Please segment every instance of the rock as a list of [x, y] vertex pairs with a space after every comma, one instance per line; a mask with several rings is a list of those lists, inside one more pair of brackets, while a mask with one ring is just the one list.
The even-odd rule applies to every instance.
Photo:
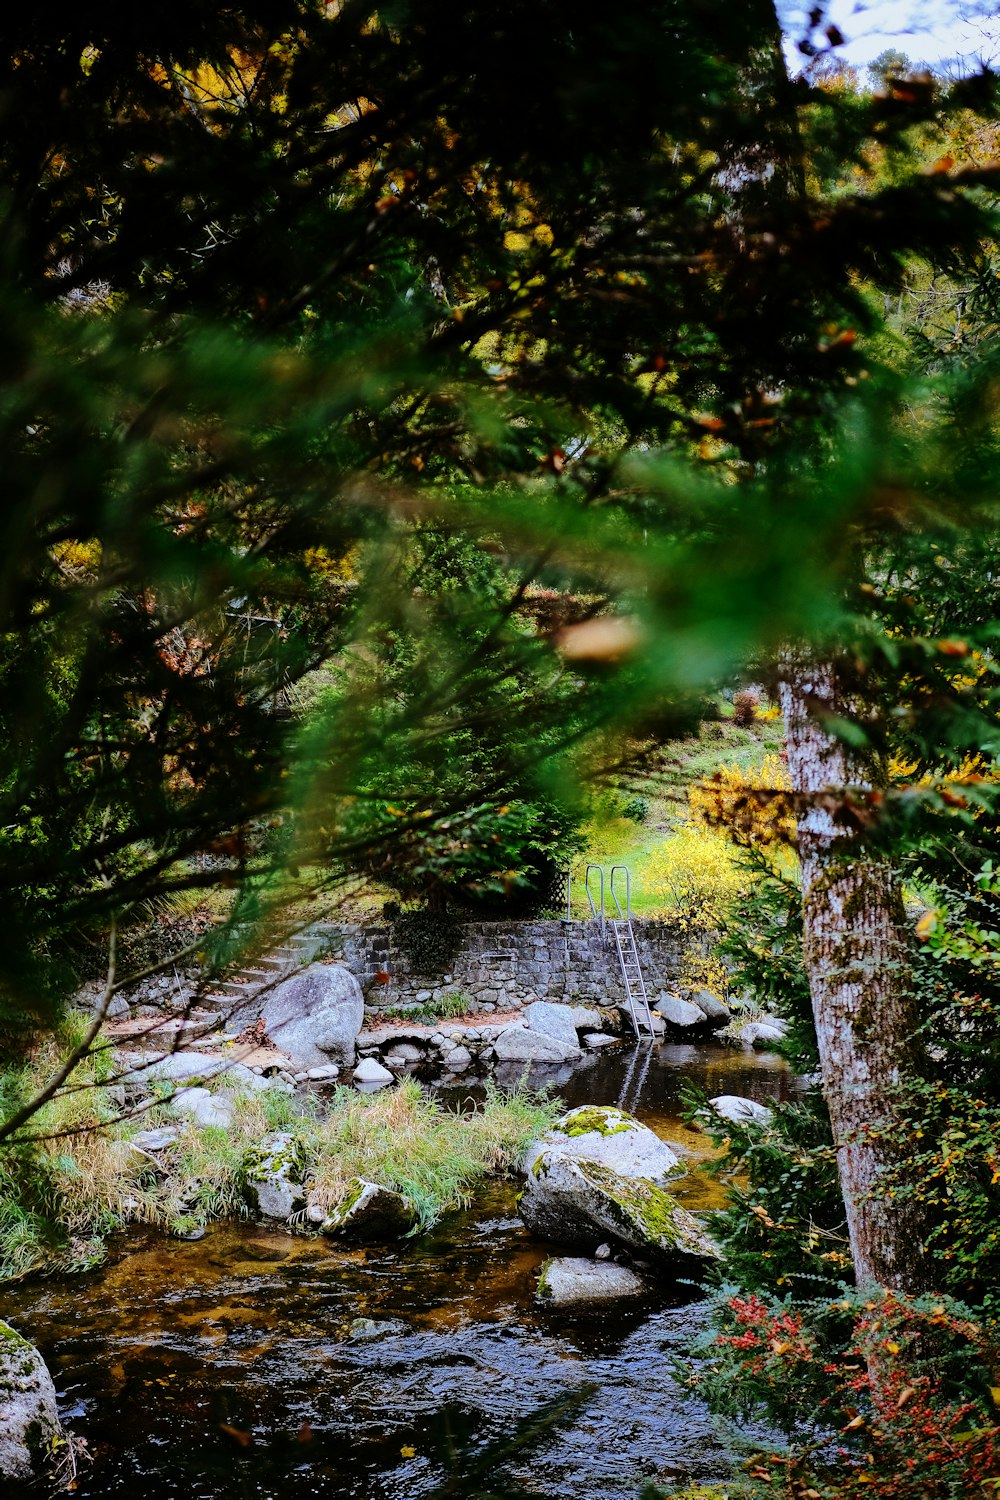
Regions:
[[730, 1023], [732, 1017], [732, 1013], [729, 1007], [713, 993], [705, 988], [690, 993], [684, 997], [692, 1004], [696, 1006], [710, 1020], [717, 1023], [716, 1030]]
[[462, 1071], [471, 1065], [473, 1058], [468, 1048], [457, 1044], [443, 1057], [443, 1065], [447, 1071], [454, 1072]]
[[773, 1116], [772, 1110], [759, 1102], [742, 1096], [723, 1095], [710, 1099], [709, 1103], [718, 1115], [727, 1120], [742, 1124], [752, 1121], [765, 1126], [769, 1124]]
[[308, 1069], [303, 1075], [295, 1075], [297, 1079], [301, 1077], [313, 1082], [319, 1082], [337, 1079], [341, 1069], [335, 1064], [328, 1064]]
[[43, 1473], [53, 1440], [62, 1436], [56, 1405], [55, 1389], [50, 1374], [38, 1350], [6, 1323], [0, 1322], [0, 1477], [6, 1479], [29, 1480]]
[[614, 1107], [586, 1105], [570, 1111], [528, 1148], [521, 1168], [530, 1178], [542, 1154], [595, 1162], [623, 1176], [645, 1178], [662, 1186], [682, 1175], [685, 1170], [675, 1153], [651, 1130], [627, 1113]]
[[561, 1004], [545, 1001], [536, 1001], [523, 1008], [522, 1017], [529, 1030], [561, 1041], [572, 1047], [577, 1046], [577, 1028], [571, 1007]]
[[583, 1045], [590, 1050], [596, 1050], [613, 1045], [619, 1045], [619, 1038], [615, 1036], [601, 1033], [590, 1033], [583, 1036]]
[[347, 1065], [354, 1061], [356, 1040], [364, 1019], [364, 1001], [359, 982], [344, 965], [315, 963], [280, 983], [267, 995], [241, 1008], [234, 1018], [244, 1025], [263, 1018], [268, 1034], [299, 1067], [323, 1066], [333, 1061]]
[[786, 1035], [786, 1030], [763, 1023], [750, 1023], [742, 1028], [740, 1035], [740, 1041], [757, 1049], [765, 1050], [769, 1047], [784, 1040]]
[[321, 1229], [324, 1234], [363, 1243], [374, 1243], [398, 1239], [411, 1232], [419, 1222], [419, 1216], [411, 1203], [402, 1194], [378, 1184], [355, 1178], [349, 1185], [348, 1191], [322, 1222]]
[[610, 1245], [605, 1242], [598, 1246], [594, 1252], [594, 1258], [598, 1260], [606, 1260], [611, 1259], [613, 1253]]
[[373, 1058], [365, 1058], [354, 1070], [354, 1083], [373, 1084], [387, 1084], [394, 1081], [392, 1073]]
[[253, 1151], [248, 1164], [247, 1177], [248, 1190], [256, 1201], [257, 1210], [265, 1217], [286, 1222], [305, 1205], [305, 1194], [303, 1185], [306, 1163], [303, 1150], [298, 1138], [288, 1132], [276, 1132], [264, 1138]]
[[707, 1262], [718, 1258], [718, 1251], [691, 1214], [684, 1210], [660, 1185], [648, 1179], [620, 1175], [599, 1162], [569, 1158], [556, 1151], [543, 1151], [534, 1163], [518, 1205], [521, 1217], [532, 1232], [557, 1242], [591, 1249], [604, 1240], [640, 1253], [659, 1269], [675, 1275], [699, 1275]]
[[151, 1082], [189, 1083], [213, 1080], [227, 1088], [247, 1088], [258, 1092], [272, 1086], [270, 1081], [258, 1076], [249, 1068], [222, 1056], [205, 1055], [192, 1052], [178, 1052], [164, 1056], [156, 1052], [123, 1055], [123, 1060], [131, 1069], [122, 1081], [131, 1088]]
[[518, 1061], [564, 1062], [578, 1059], [582, 1055], [574, 1037], [572, 1044], [551, 1036], [532, 1031], [518, 1021], [501, 1030], [494, 1042], [495, 1057], [501, 1062]]
[[168, 1126], [157, 1129], [138, 1132], [129, 1143], [131, 1147], [146, 1153], [156, 1153], [165, 1149], [177, 1141], [180, 1133], [177, 1127]]
[[555, 1306], [569, 1306], [634, 1298], [643, 1294], [648, 1287], [640, 1276], [628, 1268], [601, 1260], [572, 1257], [555, 1257], [543, 1264], [537, 1283], [536, 1298], [539, 1302]]
[[384, 1054], [383, 1060], [386, 1065], [393, 1068], [400, 1068], [412, 1066], [422, 1061], [425, 1053], [422, 1048], [411, 1043], [404, 1042], [397, 1045]]
[[657, 998], [652, 1007], [655, 1013], [659, 1014], [670, 1028], [685, 1031], [707, 1027], [708, 1018], [704, 1012], [689, 1002], [672, 995], [665, 994]]
[[609, 1013], [603, 1012], [594, 1007], [574, 1006], [567, 1007], [570, 1012], [576, 1032], [587, 1031], [601, 1032], [609, 1029]]
[[174, 1112], [182, 1114], [190, 1118], [197, 1124], [204, 1127], [214, 1126], [228, 1128], [233, 1118], [233, 1105], [228, 1099], [212, 1095], [208, 1089], [203, 1087], [190, 1087], [178, 1091], [169, 1103]]

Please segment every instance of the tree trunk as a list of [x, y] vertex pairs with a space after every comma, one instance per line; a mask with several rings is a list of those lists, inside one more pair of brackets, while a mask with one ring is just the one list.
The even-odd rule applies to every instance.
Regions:
[[918, 1015], [908, 971], [900, 882], [890, 863], [863, 845], [844, 792], [867, 793], [873, 786], [872, 766], [826, 729], [829, 716], [851, 718], [851, 709], [830, 662], [790, 667], [780, 690], [787, 727], [788, 764], [794, 793], [818, 796], [799, 817], [799, 849], [802, 867], [804, 958], [810, 985], [824, 1091], [830, 1114], [857, 1282], [914, 1292], [927, 1287], [933, 1270], [924, 1248], [924, 1211], [919, 1201], [894, 1195], [883, 1181], [887, 1169], [899, 1166], [899, 1148], [885, 1138], [885, 1128], [895, 1120], [903, 1079], [919, 1074], [922, 1050], [916, 1035]]

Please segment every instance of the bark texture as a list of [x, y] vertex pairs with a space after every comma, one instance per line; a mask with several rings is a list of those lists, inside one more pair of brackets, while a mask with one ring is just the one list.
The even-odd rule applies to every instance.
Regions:
[[852, 705], [845, 701], [832, 663], [789, 666], [780, 692], [787, 726], [788, 761], [793, 790], [812, 799], [798, 820], [803, 889], [804, 957], [808, 973], [825, 1094], [831, 1118], [857, 1282], [910, 1291], [925, 1289], [932, 1269], [924, 1250], [924, 1210], [918, 1202], [889, 1195], [885, 1170], [899, 1165], [898, 1150], [884, 1136], [898, 1106], [901, 1081], [920, 1070], [921, 1050], [916, 1035], [918, 1018], [908, 971], [902, 901], [898, 877], [889, 863], [863, 846], [852, 806], [864, 801], [874, 784], [873, 768], [827, 729], [830, 716], [849, 717]]

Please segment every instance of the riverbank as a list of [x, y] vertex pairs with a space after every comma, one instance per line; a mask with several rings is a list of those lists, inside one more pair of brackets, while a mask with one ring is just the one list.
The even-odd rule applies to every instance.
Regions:
[[[696, 1306], [669, 1306], [673, 1290], [601, 1313], [570, 1313], [535, 1302], [537, 1275], [553, 1246], [532, 1236], [515, 1212], [516, 1183], [492, 1179], [473, 1189], [469, 1207], [448, 1212], [429, 1232], [385, 1246], [361, 1246], [247, 1222], [210, 1223], [201, 1241], [176, 1241], [139, 1225], [113, 1244], [110, 1260], [81, 1277], [28, 1282], [7, 1289], [7, 1316], [39, 1345], [54, 1374], [65, 1422], [88, 1442], [95, 1461], [79, 1475], [79, 1500], [253, 1496], [257, 1500], [429, 1499], [442, 1492], [470, 1499], [488, 1484], [496, 1494], [569, 1500], [633, 1500], [645, 1478], [671, 1489], [726, 1478], [732, 1461], [707, 1411], [672, 1384], [667, 1370], [698, 1326]], [[788, 1097], [794, 1082], [779, 1059], [717, 1047], [676, 1045], [642, 1050], [648, 1065], [633, 1111], [660, 1136], [679, 1145], [691, 1169], [677, 1185], [678, 1199], [695, 1211], [718, 1202], [719, 1185], [696, 1168], [710, 1153], [710, 1143], [682, 1123], [680, 1097], [686, 1085], [768, 1101]], [[637, 1053], [587, 1055], [559, 1088], [557, 1108], [619, 1100]], [[433, 1088], [445, 1109], [465, 1109], [484, 1085], [443, 1078]]]

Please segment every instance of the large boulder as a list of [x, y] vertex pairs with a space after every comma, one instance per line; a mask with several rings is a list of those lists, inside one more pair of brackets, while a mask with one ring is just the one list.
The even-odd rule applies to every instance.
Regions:
[[662, 1186], [684, 1173], [684, 1167], [676, 1155], [654, 1132], [623, 1110], [609, 1106], [584, 1105], [570, 1111], [528, 1148], [523, 1163], [523, 1171], [530, 1179], [536, 1163], [543, 1154], [598, 1163], [623, 1176], [645, 1178]]
[[305, 1207], [305, 1190], [303, 1184], [307, 1165], [301, 1139], [288, 1132], [275, 1132], [263, 1139], [252, 1152], [247, 1167], [247, 1189], [263, 1217], [284, 1221], [291, 1219], [294, 1214]]
[[577, 1024], [573, 1009], [568, 1005], [547, 1001], [535, 1001], [522, 1009], [522, 1018], [530, 1031], [562, 1041], [570, 1047], [577, 1047]]
[[690, 1002], [669, 994], [662, 994], [653, 1004], [653, 1010], [662, 1017], [671, 1033], [692, 1033], [711, 1029], [711, 1024], [705, 1012]]
[[732, 1013], [729, 1007], [710, 990], [702, 988], [688, 993], [683, 997], [699, 1009], [713, 1024], [713, 1029], [719, 1029], [729, 1024], [732, 1019]]
[[62, 1436], [52, 1379], [40, 1354], [32, 1345], [7, 1324], [0, 1322], [0, 1479], [27, 1481], [41, 1475], [51, 1454], [53, 1442]]
[[562, 1063], [579, 1059], [582, 1054], [576, 1039], [575, 1028], [572, 1043], [533, 1030], [517, 1022], [501, 1030], [494, 1040], [494, 1052], [498, 1062], [533, 1062]]
[[349, 1184], [348, 1191], [321, 1223], [321, 1230], [324, 1234], [360, 1243], [378, 1243], [401, 1238], [416, 1229], [420, 1217], [411, 1203], [402, 1194], [376, 1183], [357, 1178]]
[[527, 1227], [541, 1237], [594, 1252], [599, 1243], [609, 1241], [641, 1256], [662, 1271], [674, 1275], [698, 1275], [709, 1261], [718, 1258], [718, 1251], [693, 1216], [681, 1207], [659, 1184], [648, 1179], [622, 1175], [595, 1161], [579, 1160], [554, 1152], [543, 1152], [533, 1164], [519, 1202], [519, 1211]]
[[303, 1070], [333, 1062], [350, 1065], [354, 1061], [356, 1040], [364, 1019], [364, 1001], [360, 985], [352, 973], [342, 965], [316, 963], [283, 981], [268, 994], [246, 1008], [246, 1021], [263, 1018], [268, 1036]]
[[695, 1272], [718, 1253], [695, 1219], [677, 1203], [665, 1188], [685, 1170], [673, 1151], [649, 1129], [620, 1109], [607, 1106], [583, 1106], [570, 1111], [528, 1148], [522, 1167], [527, 1181], [519, 1202], [521, 1216], [532, 1231], [546, 1238], [592, 1251], [605, 1240], [641, 1254], [671, 1272]]
[[635, 1271], [612, 1262], [579, 1257], [555, 1257], [543, 1264], [536, 1287], [536, 1297], [539, 1302], [552, 1306], [577, 1306], [632, 1299], [648, 1291], [647, 1283]]

